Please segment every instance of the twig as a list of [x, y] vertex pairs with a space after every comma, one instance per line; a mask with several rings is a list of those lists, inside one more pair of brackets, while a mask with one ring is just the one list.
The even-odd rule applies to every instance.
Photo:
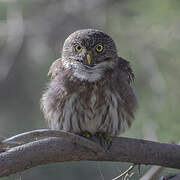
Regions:
[[128, 169], [118, 176], [112, 179], [112, 180], [116, 180], [121, 178], [122, 177], [126, 177], [126, 175], [130, 175], [129, 174], [136, 165], [134, 164], [135, 165], [131, 165]]

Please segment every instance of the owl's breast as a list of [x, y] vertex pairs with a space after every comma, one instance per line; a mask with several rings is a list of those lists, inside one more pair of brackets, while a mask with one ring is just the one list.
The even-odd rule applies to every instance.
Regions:
[[95, 87], [89, 91], [74, 92], [66, 101], [63, 110], [63, 115], [60, 121], [61, 124], [60, 129], [76, 133], [79, 133], [83, 131], [88, 131], [93, 134], [97, 132], [107, 132], [112, 135], [116, 135], [120, 133], [120, 131], [124, 131], [128, 127], [127, 123], [125, 119], [126, 118], [126, 114], [125, 110], [121, 106], [123, 102], [121, 98], [118, 93], [111, 92], [111, 90], [107, 89], [103, 91], [100, 90]]

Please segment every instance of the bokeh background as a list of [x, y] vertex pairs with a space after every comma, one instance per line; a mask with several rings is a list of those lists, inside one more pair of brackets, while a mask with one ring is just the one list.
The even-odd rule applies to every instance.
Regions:
[[[0, 138], [9, 137], [16, 134], [36, 129], [47, 128], [39, 107], [39, 100], [45, 85], [48, 81], [46, 74], [51, 63], [60, 56], [63, 42], [68, 35], [76, 30], [86, 28], [94, 28], [102, 30], [111, 35], [115, 41], [120, 55], [130, 61], [136, 77], [134, 88], [137, 94], [139, 101], [139, 107], [136, 118], [132, 127], [123, 136], [147, 139], [165, 142], [173, 141], [177, 144], [180, 140], [180, 30], [180, 0], [153, 0], [149, 1], [143, 0], [122, 0], [118, 1], [112, 0], [54, 0], [50, 1], [46, 0], [0, 0]], [[128, 167], [129, 163], [91, 162], [69, 162], [41, 166], [3, 179], [5, 180], [14, 179], [23, 179], [27, 180], [36, 179], [41, 179], [46, 180], [51, 179], [74, 180], [78, 179], [96, 180], [103, 179], [108, 180], [118, 175]], [[131, 179], [139, 179], [147, 170], [151, 166], [141, 166], [141, 173], [136, 172]], [[161, 174], [174, 171], [171, 169], [164, 169]]]

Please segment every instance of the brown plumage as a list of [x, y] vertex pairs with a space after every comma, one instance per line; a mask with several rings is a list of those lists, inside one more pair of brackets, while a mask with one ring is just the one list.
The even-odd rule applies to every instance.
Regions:
[[55, 61], [50, 68], [48, 75], [51, 75], [51, 80], [41, 99], [41, 105], [45, 118], [48, 122], [50, 127], [54, 129], [64, 130], [75, 133], [80, 133], [86, 131], [94, 134], [98, 132], [102, 133], [106, 133], [110, 136], [118, 135], [131, 125], [137, 105], [137, 101], [134, 93], [131, 87], [131, 83], [134, 78], [134, 75], [128, 61], [125, 60], [117, 55], [116, 47], [111, 37], [101, 31], [90, 29], [77, 31], [69, 36], [66, 40], [63, 47], [61, 58]]

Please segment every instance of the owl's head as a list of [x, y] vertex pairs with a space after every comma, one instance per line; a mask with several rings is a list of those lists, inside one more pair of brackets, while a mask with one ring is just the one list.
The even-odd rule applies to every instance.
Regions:
[[92, 29], [83, 29], [85, 30], [80, 30], [73, 33], [65, 40], [62, 52], [62, 61], [65, 68], [67, 68], [72, 69], [74, 76], [75, 76], [81, 80], [86, 80], [90, 81], [90, 82], [99, 80], [102, 78], [103, 74], [107, 68], [112, 68], [114, 64], [114, 62], [117, 58], [117, 52], [115, 44], [111, 37], [103, 32], [98, 30]]

